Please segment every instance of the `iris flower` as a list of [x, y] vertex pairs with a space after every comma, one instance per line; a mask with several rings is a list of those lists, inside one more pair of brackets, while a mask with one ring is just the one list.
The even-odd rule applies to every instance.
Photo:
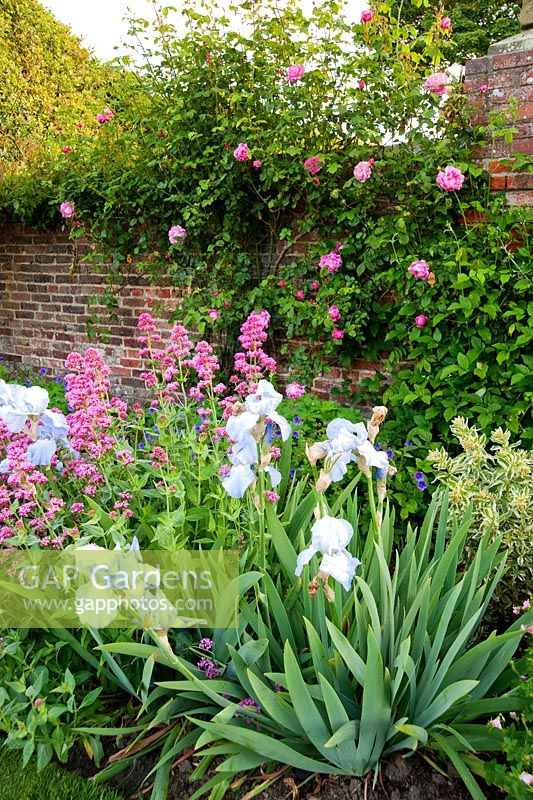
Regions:
[[299, 577], [303, 571], [303, 567], [308, 563], [316, 553], [322, 553], [323, 557], [320, 565], [319, 576], [326, 578], [330, 576], [336, 580], [348, 591], [351, 587], [356, 568], [361, 562], [349, 553], [346, 548], [353, 535], [353, 527], [349, 522], [326, 515], [315, 522], [312, 528], [312, 544], [298, 555], [295, 575]]

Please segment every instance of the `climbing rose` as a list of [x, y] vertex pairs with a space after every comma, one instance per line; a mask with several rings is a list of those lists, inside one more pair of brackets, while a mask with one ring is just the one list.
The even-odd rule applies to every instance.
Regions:
[[417, 315], [415, 318], [415, 323], [416, 327], [421, 328], [422, 328], [426, 325], [428, 321], [428, 317], [425, 317], [427, 316], [420, 314], [422, 315]]
[[355, 179], [361, 182], [366, 182], [370, 178], [372, 174], [372, 170], [373, 160], [367, 161], [361, 161], [355, 166], [353, 171], [353, 175]]
[[450, 191], [454, 191], [460, 189], [465, 179], [465, 177], [458, 168], [448, 165], [443, 172], [439, 171], [436, 180], [438, 184], [443, 190]]
[[442, 96], [446, 93], [449, 79], [446, 73], [440, 73], [434, 73], [427, 78], [424, 84], [425, 88], [432, 92]]
[[252, 166], [255, 168], [259, 168], [262, 166], [262, 162], [259, 160], [254, 160]]
[[367, 10], [363, 11], [361, 15], [361, 23], [367, 23], [373, 20], [373, 11], [370, 9]]
[[319, 266], [321, 268], [327, 268], [330, 273], [332, 274], [342, 267], [342, 258], [340, 254], [335, 250], [324, 255], [320, 257]]
[[74, 217], [76, 212], [75, 204], [70, 201], [63, 201], [60, 206], [60, 212], [63, 218], [70, 219]]
[[245, 143], [241, 142], [234, 151], [233, 155], [236, 160], [241, 162], [245, 162], [250, 159], [249, 146]]
[[341, 316], [340, 310], [339, 310], [337, 306], [333, 305], [329, 307], [328, 311], [328, 315], [333, 322], [336, 322], [340, 320]]
[[425, 260], [419, 260], [411, 263], [408, 270], [414, 277], [424, 280], [428, 279], [430, 272], [429, 266]]
[[208, 315], [212, 320], [216, 321], [220, 316], [219, 312], [215, 309], [211, 309], [208, 313]]
[[303, 76], [305, 72], [305, 66], [300, 64], [293, 64], [287, 68], [286, 77], [289, 82], [295, 82], [300, 80]]
[[307, 159], [304, 163], [304, 169], [309, 172], [310, 175], [314, 176], [322, 169], [322, 165], [319, 157], [315, 156]]
[[296, 382], [291, 382], [293, 383], [288, 384], [285, 390], [285, 394], [287, 398], [292, 399], [298, 399], [304, 395], [306, 391], [306, 387]]
[[171, 244], [176, 244], [183, 241], [186, 237], [186, 230], [182, 226], [178, 225], [173, 225], [168, 232], [168, 237]]
[[336, 328], [335, 327], [332, 333], [332, 338], [336, 340], [342, 340], [344, 337], [345, 333], [343, 330]]
[[299, 290], [296, 294], [296, 299], [301, 300], [303, 300], [305, 297], [305, 293], [303, 290]]
[[440, 22], [440, 28], [443, 30], [449, 30], [451, 27], [451, 19], [448, 17], [443, 17]]

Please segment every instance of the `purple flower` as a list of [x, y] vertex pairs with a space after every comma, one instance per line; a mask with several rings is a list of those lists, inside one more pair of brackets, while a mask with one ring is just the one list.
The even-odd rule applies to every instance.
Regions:
[[425, 478], [425, 474], [421, 471], [417, 471], [414, 475], [415, 480], [424, 480]]
[[214, 641], [208, 638], [202, 638], [199, 643], [198, 645], [199, 649], [206, 651], [211, 651], [214, 646]]
[[408, 440], [404, 442], [404, 446], [406, 447], [410, 447], [414, 446], [414, 443], [411, 441]]
[[418, 481], [417, 482], [417, 487], [420, 491], [424, 492], [427, 488], [427, 484], [425, 480], [420, 480]]
[[171, 244], [176, 244], [184, 241], [186, 237], [186, 230], [182, 226], [178, 225], [174, 225], [169, 229], [168, 234], [168, 239]]
[[300, 417], [296, 415], [294, 416], [293, 417], [293, 423], [296, 427], [297, 426], [301, 425], [302, 421]]
[[297, 431], [293, 431], [292, 433], [292, 437], [296, 440], [300, 439], [299, 438], [299, 432]]
[[205, 673], [205, 677], [209, 680], [218, 678], [220, 675], [220, 671], [219, 669], [212, 660], [204, 656], [197, 664], [197, 668]]
[[65, 219], [71, 219], [75, 216], [76, 212], [75, 204], [70, 201], [63, 201], [60, 206], [60, 210], [61, 216]]
[[393, 459], [394, 457], [394, 452], [392, 449], [388, 448], [385, 452], [386, 452], [386, 454], [389, 459]]

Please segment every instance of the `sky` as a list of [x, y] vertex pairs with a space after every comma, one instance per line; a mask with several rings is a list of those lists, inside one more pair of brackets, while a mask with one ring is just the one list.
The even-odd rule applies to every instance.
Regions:
[[[119, 46], [127, 31], [127, 25], [123, 19], [129, 8], [135, 15], [150, 19], [153, 17], [152, 4], [149, 0], [41, 0], [42, 4], [46, 7], [60, 20], [69, 25], [74, 33], [82, 38], [84, 45], [94, 52], [96, 56], [104, 60], [114, 58], [117, 54], [114, 46]], [[369, 7], [369, 0], [349, 0], [350, 18], [358, 19], [362, 9]], [[192, 0], [175, 0], [174, 5], [179, 8], [183, 2], [191, 3]], [[311, 7], [311, 0], [302, 0], [302, 7]]]

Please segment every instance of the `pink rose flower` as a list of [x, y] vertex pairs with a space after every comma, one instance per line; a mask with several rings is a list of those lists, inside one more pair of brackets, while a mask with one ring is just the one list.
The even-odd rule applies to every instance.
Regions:
[[364, 90], [366, 88], [366, 84], [365, 81], [361, 80], [358, 85], [361, 90]]
[[284, 287], [286, 286], [286, 282], [283, 280], [279, 280], [278, 282], [278, 286], [280, 287]]
[[370, 9], [366, 9], [368, 10], [363, 11], [361, 15], [361, 23], [365, 24], [371, 22], [373, 18], [373, 11]]
[[236, 160], [241, 162], [245, 162], [251, 158], [248, 145], [245, 143], [241, 142], [234, 151], [233, 155]]
[[443, 172], [439, 171], [436, 180], [438, 184], [443, 190], [450, 191], [458, 190], [462, 187], [465, 177], [458, 168], [448, 165]]
[[366, 182], [370, 178], [372, 174], [372, 170], [373, 160], [367, 161], [361, 161], [355, 166], [353, 171], [353, 175], [355, 179], [361, 182]]
[[327, 268], [328, 272], [332, 274], [336, 272], [341, 268], [343, 263], [342, 258], [338, 251], [334, 250], [320, 257], [319, 266], [321, 268]]
[[479, 87], [479, 92], [482, 93], [486, 93], [488, 92], [490, 88], [489, 85], [484, 84]]
[[408, 270], [414, 277], [424, 280], [428, 279], [430, 272], [429, 266], [425, 260], [419, 260], [411, 263]]
[[329, 307], [328, 312], [327, 312], [329, 317], [333, 322], [337, 322], [341, 319], [341, 315], [340, 311], [337, 306], [333, 305]]
[[296, 294], [296, 299], [301, 300], [303, 300], [305, 297], [305, 293], [303, 290], [299, 290]]
[[320, 285], [319, 282], [315, 281], [314, 280], [311, 284], [311, 288], [313, 291], [317, 291], [318, 290]]
[[421, 328], [422, 328], [426, 325], [429, 320], [429, 318], [422, 314], [415, 317], [415, 323], [416, 327]]
[[101, 113], [96, 116], [97, 121], [101, 124], [104, 124], [111, 121], [115, 117], [114, 112], [110, 108], [106, 108], [103, 113]]
[[182, 226], [178, 225], [174, 225], [169, 229], [168, 234], [168, 239], [171, 244], [176, 244], [184, 241], [186, 237], [186, 230]]
[[304, 168], [309, 174], [313, 176], [317, 174], [322, 168], [322, 164], [320, 158], [316, 156], [309, 158], [305, 160], [304, 164]]
[[333, 332], [332, 333], [332, 338], [336, 340], [342, 340], [344, 337], [345, 333], [342, 329], [334, 328]]
[[446, 92], [449, 79], [446, 73], [440, 72], [442, 73], [435, 73], [429, 76], [423, 86], [431, 92], [443, 96]]
[[60, 206], [60, 213], [64, 219], [71, 219], [75, 216], [76, 212], [75, 204], [70, 201], [63, 201]]
[[300, 64], [293, 64], [287, 68], [286, 77], [288, 82], [296, 82], [300, 80], [303, 76], [305, 72], [305, 66]]
[[451, 27], [452, 22], [450, 18], [448, 17], [443, 17], [440, 22], [440, 26], [441, 30], [449, 30]]
[[262, 166], [262, 162], [259, 160], [254, 160], [252, 164], [253, 167], [257, 169], [261, 167]]
[[211, 309], [208, 313], [208, 316], [214, 321], [216, 321], [220, 316], [219, 312], [215, 309]]
[[300, 399], [306, 392], [306, 387], [296, 382], [291, 382], [293, 383], [288, 384], [285, 390], [285, 394], [287, 398], [292, 399]]

